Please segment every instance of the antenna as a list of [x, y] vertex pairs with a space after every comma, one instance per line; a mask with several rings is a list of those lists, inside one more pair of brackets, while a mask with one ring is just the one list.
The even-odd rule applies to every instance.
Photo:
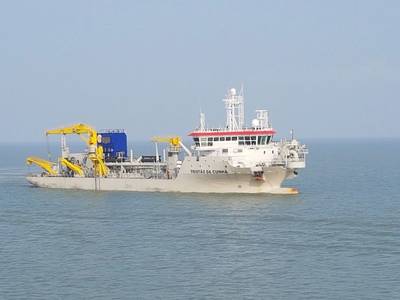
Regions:
[[200, 111], [200, 130], [203, 131], [204, 131], [206, 126], [205, 125], [205, 115], [204, 113]]
[[241, 98], [241, 102], [242, 102], [240, 110], [240, 124], [241, 122], [240, 128], [243, 128], [245, 124], [245, 120], [244, 113], [245, 115], [244, 108], [244, 85], [242, 81], [239, 95]]
[[242, 87], [238, 96], [235, 88], [228, 89], [228, 91], [224, 99], [226, 110], [226, 126], [228, 130], [239, 130], [243, 129], [244, 125], [244, 104], [243, 89]]

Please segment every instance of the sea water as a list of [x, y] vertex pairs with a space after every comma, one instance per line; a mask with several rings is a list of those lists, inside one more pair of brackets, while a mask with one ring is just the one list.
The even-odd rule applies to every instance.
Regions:
[[29, 170], [24, 164], [25, 156], [43, 151], [39, 146], [22, 144], [0, 144], [0, 299], [400, 299], [400, 140], [309, 140], [310, 152], [306, 169], [300, 171], [298, 177], [284, 184], [301, 190], [297, 196], [185, 194], [169, 193], [103, 192], [57, 190], [30, 187], [23, 177]]

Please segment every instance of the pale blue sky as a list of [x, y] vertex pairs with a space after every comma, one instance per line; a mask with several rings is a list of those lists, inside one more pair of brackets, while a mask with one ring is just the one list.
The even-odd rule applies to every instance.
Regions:
[[158, 134], [185, 134], [197, 125], [200, 108], [206, 113], [207, 123], [211, 125], [223, 125], [225, 116], [222, 98], [229, 87], [244, 84], [246, 100], [246, 120], [250, 123], [255, 109], [269, 108], [272, 122], [280, 137], [289, 135], [289, 130], [293, 127], [299, 137], [400, 137], [399, 113], [400, 107], [400, 1], [132, 1], [0, 1], [0, 124], [2, 129], [2, 141], [42, 141], [44, 129], [80, 122], [86, 122], [98, 128], [127, 128], [131, 141], [142, 140]]

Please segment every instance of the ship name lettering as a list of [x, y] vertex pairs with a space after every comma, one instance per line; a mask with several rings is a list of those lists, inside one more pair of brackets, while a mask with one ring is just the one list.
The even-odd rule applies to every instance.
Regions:
[[193, 169], [189, 171], [193, 174], [226, 174], [228, 173], [227, 170], [211, 170], [197, 169], [193, 170]]

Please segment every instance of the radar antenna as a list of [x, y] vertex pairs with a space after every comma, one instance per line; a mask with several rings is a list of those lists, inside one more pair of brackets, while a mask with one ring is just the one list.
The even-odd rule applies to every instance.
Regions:
[[228, 130], [239, 130], [243, 129], [244, 125], [244, 106], [243, 85], [238, 95], [235, 88], [228, 89], [228, 92], [223, 100], [225, 102], [226, 112], [226, 126]]

